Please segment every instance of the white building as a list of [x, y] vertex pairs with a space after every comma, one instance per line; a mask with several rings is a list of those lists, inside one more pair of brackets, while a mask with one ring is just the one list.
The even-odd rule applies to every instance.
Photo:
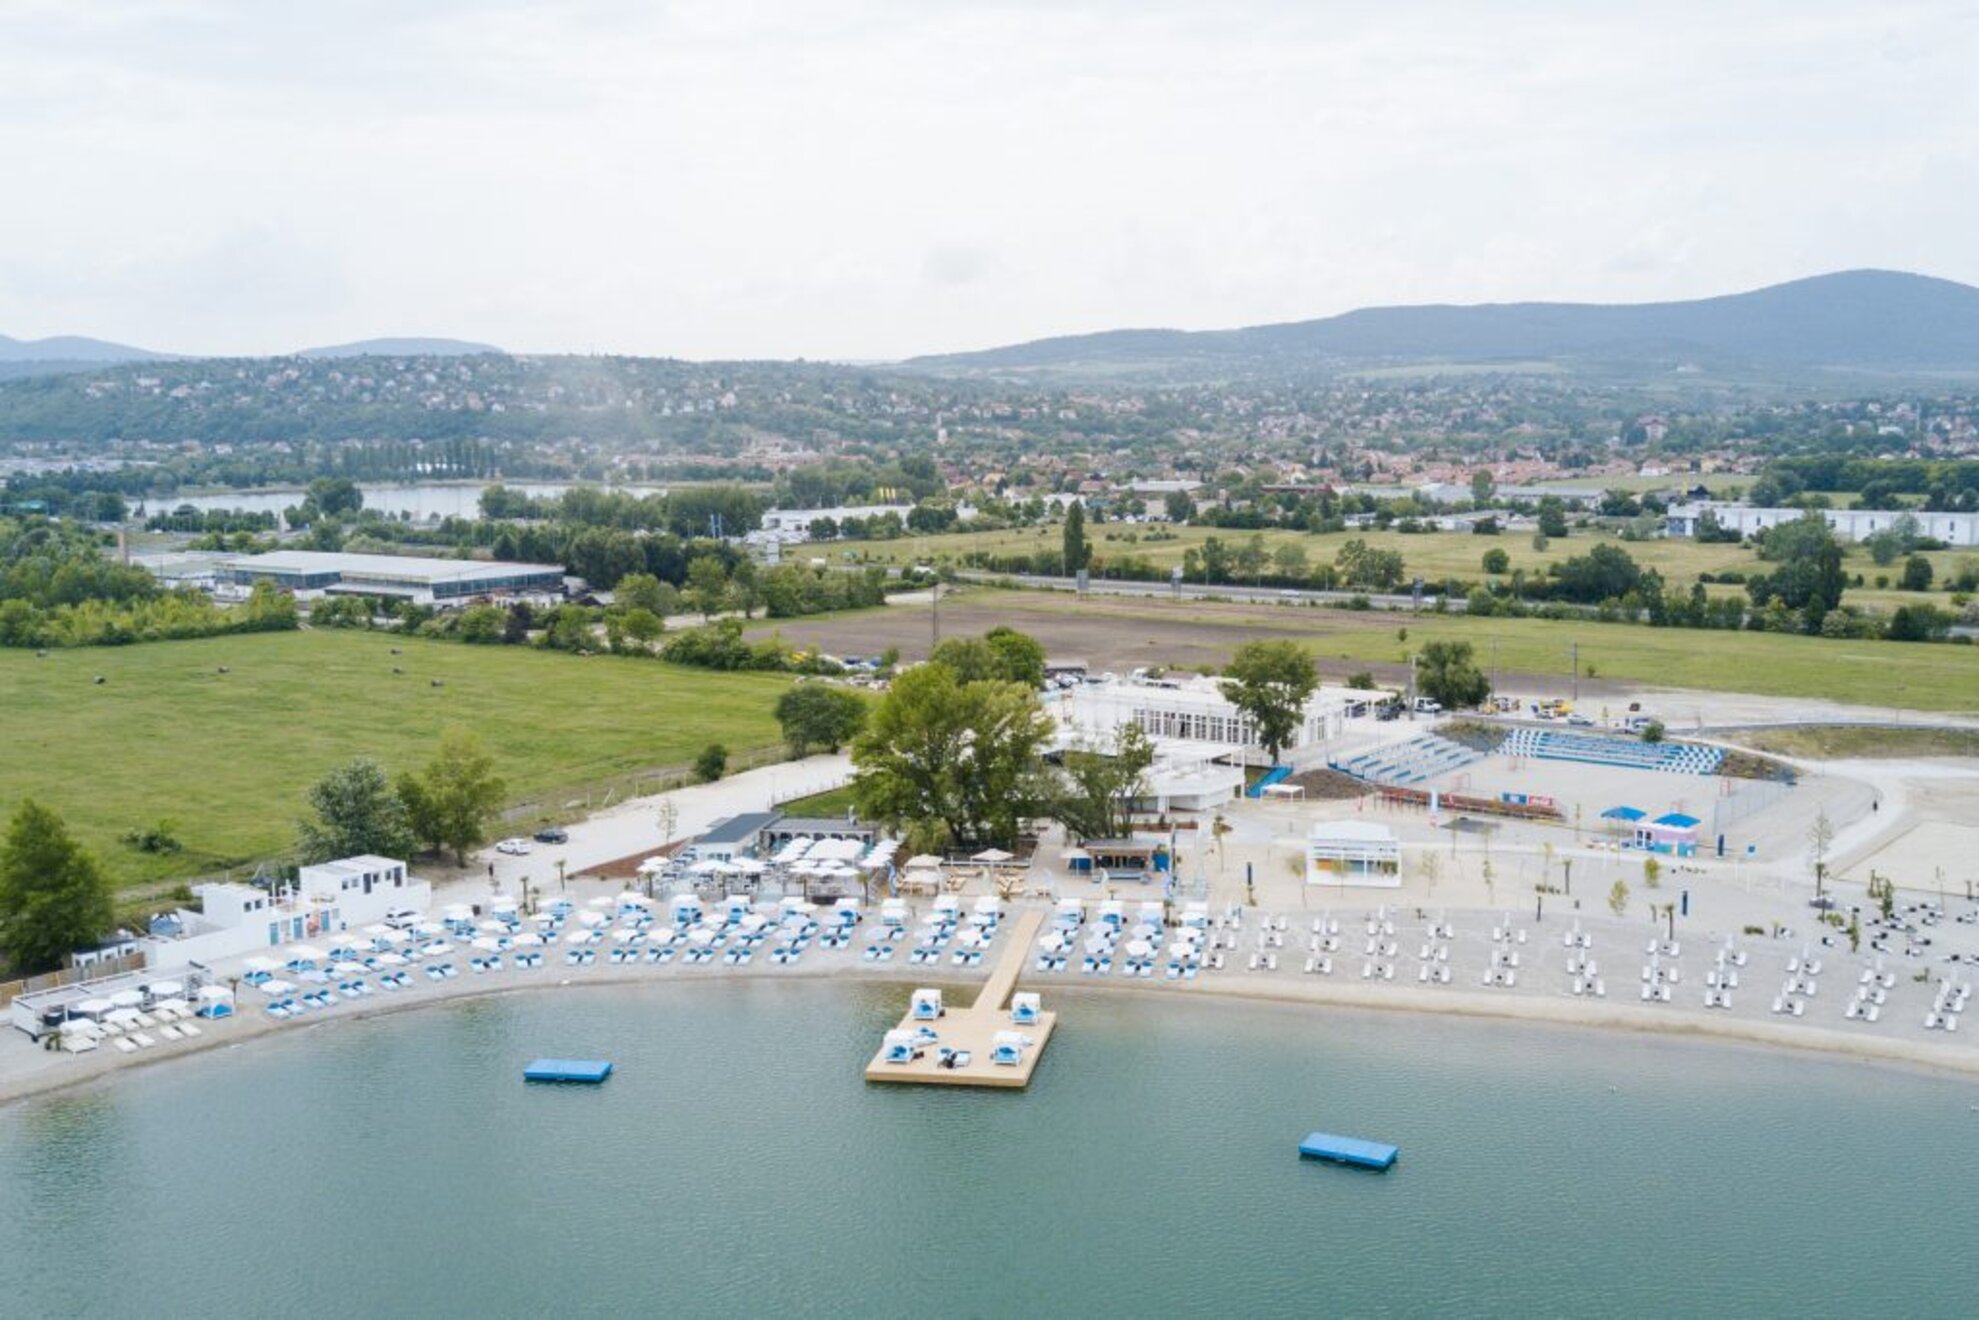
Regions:
[[[1859, 542], [1880, 531], [1887, 530], [1898, 518], [1908, 515], [1914, 520], [1919, 535], [1957, 547], [1979, 546], [1979, 512], [1927, 512], [1919, 510], [1847, 510], [1832, 509], [1818, 511], [1830, 530], [1842, 542]], [[1672, 505], [1666, 516], [1666, 531], [1670, 536], [1693, 537], [1704, 512], [1710, 511], [1721, 526], [1746, 535], [1804, 518], [1806, 509], [1756, 507], [1710, 501]]]
[[1316, 822], [1310, 829], [1307, 851], [1307, 884], [1337, 887], [1401, 887], [1400, 845], [1391, 830], [1381, 824], [1357, 820]]
[[[1177, 755], [1229, 756], [1240, 761], [1263, 749], [1252, 719], [1224, 696], [1216, 680], [1193, 675], [1178, 678], [1080, 684], [1049, 707], [1069, 743], [1101, 748], [1111, 744], [1119, 729], [1131, 723], [1139, 725], [1157, 744], [1189, 744], [1175, 749]], [[1339, 689], [1321, 688], [1314, 693], [1285, 750], [1289, 759], [1341, 734], [1351, 698]]]
[[200, 911], [182, 909], [154, 921], [152, 934], [142, 942], [147, 969], [172, 969], [312, 939], [379, 922], [394, 911], [424, 912], [431, 900], [430, 884], [409, 876], [406, 862], [375, 856], [358, 856], [300, 868], [296, 883], [273, 893], [247, 885], [222, 882], [197, 886]]

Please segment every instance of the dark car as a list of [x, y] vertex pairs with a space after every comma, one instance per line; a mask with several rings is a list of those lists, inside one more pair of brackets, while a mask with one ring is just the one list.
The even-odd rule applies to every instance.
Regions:
[[549, 827], [537, 832], [534, 837], [537, 842], [547, 844], [564, 844], [568, 842], [568, 834], [565, 829], [558, 827]]

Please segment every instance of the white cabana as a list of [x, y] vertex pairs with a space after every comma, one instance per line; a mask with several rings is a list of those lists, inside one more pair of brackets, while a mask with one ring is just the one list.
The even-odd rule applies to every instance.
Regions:
[[317, 962], [322, 960], [325, 956], [323, 952], [313, 946], [302, 944], [296, 944], [288, 947], [286, 951], [288, 958], [293, 961]]
[[995, 848], [990, 848], [973, 855], [971, 860], [976, 863], [992, 865], [1000, 865], [1015, 860], [1014, 855], [1006, 851]]

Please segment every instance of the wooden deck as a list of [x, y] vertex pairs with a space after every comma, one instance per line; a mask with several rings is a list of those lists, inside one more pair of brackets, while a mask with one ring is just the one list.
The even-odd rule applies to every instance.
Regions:
[[[1014, 1028], [1007, 1010], [1026, 959], [1031, 956], [1045, 915], [1034, 908], [1007, 922], [997, 938], [1002, 947], [996, 963], [973, 1004], [965, 1009], [946, 1005], [944, 1016], [929, 1025], [940, 1034], [937, 1046], [930, 1046], [920, 1058], [907, 1063], [887, 1063], [878, 1051], [864, 1071], [867, 1081], [1017, 1089], [1027, 1086], [1054, 1029], [1056, 1014], [1042, 1011], [1036, 1023]], [[1036, 1043], [1024, 1050], [1017, 1066], [997, 1066], [990, 1062], [993, 1037], [999, 1030], [1020, 1030]], [[971, 1053], [973, 1059], [967, 1067], [952, 1069], [938, 1067], [935, 1049], [940, 1045]], [[911, 1007], [898, 1026], [909, 1031], [922, 1024], [912, 1018]]]

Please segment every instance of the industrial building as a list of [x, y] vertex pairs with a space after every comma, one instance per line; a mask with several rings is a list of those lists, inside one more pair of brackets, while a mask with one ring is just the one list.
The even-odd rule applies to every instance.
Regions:
[[[1979, 512], [1932, 512], [1917, 510], [1826, 509], [1818, 512], [1836, 538], [1845, 542], [1858, 542], [1887, 529], [1900, 517], [1908, 516], [1915, 521], [1917, 535], [1957, 547], [1979, 547]], [[1693, 537], [1706, 510], [1713, 514], [1719, 525], [1745, 536], [1806, 517], [1808, 510], [1783, 507], [1758, 507], [1709, 501], [1672, 505], [1666, 515], [1666, 531], [1670, 536]]]
[[420, 604], [449, 604], [495, 595], [561, 595], [564, 589], [564, 570], [556, 565], [401, 556], [284, 550], [230, 558], [219, 567], [218, 578], [223, 583], [246, 588], [264, 580], [304, 598], [337, 594], [401, 598]]

